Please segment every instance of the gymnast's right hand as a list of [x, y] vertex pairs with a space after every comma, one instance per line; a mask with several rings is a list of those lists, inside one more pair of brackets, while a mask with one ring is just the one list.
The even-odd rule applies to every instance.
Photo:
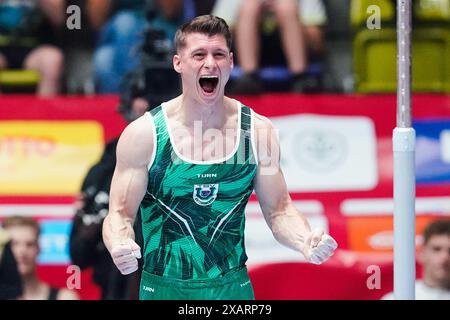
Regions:
[[137, 259], [141, 259], [141, 254], [139, 245], [137, 245], [135, 241], [130, 238], [118, 241], [113, 241], [111, 249], [111, 255], [114, 263], [123, 275], [127, 275], [132, 273], [138, 269], [138, 263]]

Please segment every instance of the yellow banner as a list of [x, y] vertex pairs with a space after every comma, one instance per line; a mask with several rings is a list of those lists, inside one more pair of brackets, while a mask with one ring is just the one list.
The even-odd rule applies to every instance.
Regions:
[[99, 160], [104, 147], [103, 128], [99, 123], [94, 121], [0, 121], [0, 195], [72, 195], [79, 192], [82, 181], [90, 166]]

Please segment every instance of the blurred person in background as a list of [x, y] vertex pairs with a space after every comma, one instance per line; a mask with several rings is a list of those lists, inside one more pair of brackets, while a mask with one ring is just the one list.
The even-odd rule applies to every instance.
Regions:
[[[70, 236], [70, 255], [73, 263], [84, 269], [93, 267], [93, 282], [101, 288], [101, 300], [125, 300], [132, 299], [138, 295], [133, 291], [134, 276], [122, 276], [115, 267], [112, 260], [103, 242], [101, 234], [103, 220], [108, 213], [109, 191], [112, 177], [116, 162], [116, 149], [118, 138], [114, 138], [106, 146], [100, 161], [90, 168], [83, 182], [80, 193], [75, 205], [76, 211]], [[147, 110], [149, 105], [145, 97], [144, 87], [140, 87], [141, 80], [130, 75], [125, 78], [126, 87], [121, 95], [119, 110], [127, 121], [131, 121], [143, 115]]]
[[97, 46], [94, 53], [94, 74], [96, 89], [98, 93], [106, 94], [109, 93], [118, 93], [123, 76], [132, 69], [137, 66], [139, 59], [138, 49], [142, 42], [142, 33], [146, 26], [145, 8], [146, 0], [87, 0], [87, 14], [92, 28], [98, 32]]
[[94, 69], [96, 86], [99, 93], [120, 93], [120, 86], [125, 75], [138, 67], [141, 57], [139, 49], [144, 41], [147, 27], [163, 32], [166, 43], [171, 44], [176, 30], [182, 23], [196, 14], [196, 7], [194, 1], [172, 0], [122, 0], [118, 1], [104, 0], [89, 0], [87, 8], [90, 21], [93, 28], [99, 31], [97, 48], [94, 54]]
[[13, 300], [17, 298], [22, 295], [22, 287], [21, 278], [18, 269], [17, 263], [12, 252], [11, 247], [11, 241], [9, 236], [7, 232], [0, 226], [0, 300]]
[[152, 28], [162, 30], [165, 32], [165, 36], [170, 42], [172, 44], [177, 28], [187, 20], [194, 17], [196, 13], [194, 3], [188, 0], [152, 0], [152, 6], [147, 5], [147, 9], [149, 24]]
[[290, 73], [292, 84], [290, 89], [294, 92], [308, 92], [320, 90], [320, 79], [306, 72], [310, 62], [320, 61], [324, 53], [324, 36], [323, 27], [327, 20], [325, 8], [321, 0], [218, 0], [212, 14], [224, 18], [235, 32], [237, 61], [243, 72], [243, 76], [236, 81], [233, 92], [238, 93], [258, 93], [262, 91], [261, 81], [258, 74], [260, 66], [287, 65]]
[[[416, 281], [415, 290], [416, 300], [450, 300], [450, 220], [435, 220], [426, 227], [423, 234], [423, 244], [418, 259], [423, 268], [422, 280]], [[387, 300], [395, 299], [393, 292], [390, 292], [381, 298]]]
[[[128, 52], [135, 61], [129, 66], [133, 68], [126, 72], [122, 68], [123, 75], [114, 74], [117, 70], [110, 66], [106, 69], [111, 74], [104, 77], [114, 82], [114, 86], [120, 89], [120, 101], [118, 110], [127, 122], [132, 122], [148, 110], [173, 97], [179, 93], [180, 87], [178, 75], [172, 68], [172, 55], [173, 51], [172, 40], [176, 29], [190, 11], [183, 0], [155, 0], [145, 2], [145, 17], [147, 21], [143, 28], [139, 30], [139, 40], [132, 45], [138, 52]], [[118, 138], [113, 138], [106, 146], [100, 161], [89, 170], [83, 182], [80, 193], [75, 204], [77, 212], [74, 218], [70, 239], [70, 254], [73, 262], [83, 269], [93, 266], [93, 280], [101, 289], [101, 298], [106, 300], [113, 299], [137, 299], [138, 291], [139, 275], [124, 276], [115, 268], [111, 258], [104, 245], [101, 234], [103, 220], [108, 212], [109, 191], [112, 177], [116, 162], [116, 149]], [[140, 221], [136, 220], [136, 233], [139, 237]], [[97, 3], [106, 3], [106, 1], [98, 1]], [[111, 59], [107, 64], [115, 62]], [[135, 30], [130, 30], [136, 36]], [[189, 7], [190, 10], [198, 7]], [[96, 2], [92, 0], [91, 5]]]
[[40, 226], [36, 221], [29, 217], [14, 216], [5, 218], [2, 226], [7, 230], [11, 238], [11, 248], [17, 263], [23, 286], [23, 292], [19, 299], [22, 300], [78, 300], [79, 298], [76, 292], [65, 288], [54, 288], [38, 279], [37, 272], [37, 260], [40, 250], [39, 246]]
[[[80, 194], [75, 205], [77, 210], [73, 223], [73, 227], [70, 236], [70, 254], [73, 262], [83, 269], [93, 266], [93, 280], [101, 289], [101, 298], [107, 300], [137, 299], [140, 275], [122, 276], [115, 266], [102, 240], [102, 223], [108, 212], [109, 200], [109, 191], [116, 162], [117, 137], [110, 141], [106, 146], [100, 161], [89, 170], [83, 182]], [[179, 90], [179, 79], [168, 58], [172, 50], [166, 46], [157, 45], [165, 39], [166, 35], [151, 27], [146, 30], [142, 47], [141, 58], [139, 65], [125, 76], [121, 85], [120, 101], [118, 110], [127, 122], [131, 122], [143, 115], [146, 111], [177, 94]], [[136, 219], [135, 231], [139, 244], [140, 226], [140, 220]]]
[[37, 88], [37, 94], [41, 96], [50, 96], [57, 95], [61, 89], [61, 80], [64, 64], [64, 57], [62, 51], [56, 44], [57, 33], [60, 28], [64, 26], [66, 17], [64, 0], [4, 0], [0, 2], [0, 69], [29, 69], [36, 70], [40, 75], [40, 81]]

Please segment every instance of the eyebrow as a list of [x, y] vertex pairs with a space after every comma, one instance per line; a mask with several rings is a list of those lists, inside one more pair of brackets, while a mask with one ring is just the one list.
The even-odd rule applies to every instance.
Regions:
[[[208, 51], [207, 49], [203, 48], [197, 48], [193, 50], [192, 49], [191, 54], [199, 53], [200, 52], [204, 52]], [[228, 51], [221, 48], [216, 48], [218, 49], [214, 49], [213, 52], [216, 53], [216, 52], [227, 53]]]

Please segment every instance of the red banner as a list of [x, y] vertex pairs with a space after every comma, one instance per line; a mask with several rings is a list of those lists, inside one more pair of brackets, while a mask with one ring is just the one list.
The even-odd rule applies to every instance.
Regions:
[[[328, 95], [263, 95], [256, 97], [235, 97], [259, 113], [271, 119], [279, 130], [282, 153], [282, 166], [294, 204], [309, 217], [312, 225], [325, 227], [337, 240], [340, 248], [363, 254], [389, 254], [383, 270], [391, 268], [389, 259], [392, 248], [393, 175], [392, 132], [396, 125], [396, 97], [392, 95], [360, 96]], [[62, 219], [69, 223], [73, 212], [72, 202], [87, 169], [101, 154], [103, 143], [119, 135], [126, 123], [116, 111], [118, 97], [65, 97], [50, 99], [22, 96], [2, 96], [0, 103], [0, 216], [22, 213], [49, 220]], [[413, 115], [417, 136], [417, 206], [417, 235], [430, 220], [438, 216], [450, 216], [450, 97], [441, 95], [419, 95], [413, 97]], [[250, 267], [256, 268], [278, 262], [283, 263], [301, 260], [300, 255], [278, 245], [267, 228], [254, 195], [248, 205], [246, 239]], [[301, 267], [302, 279], [308, 278], [309, 270], [343, 274], [348, 271], [350, 281], [359, 281], [367, 276], [364, 270], [340, 262], [330, 269], [310, 266]], [[251, 269], [257, 297], [268, 297], [261, 285], [265, 280], [258, 276], [258, 269]], [[291, 270], [295, 275], [298, 265], [280, 265], [272, 270], [274, 277], [279, 277], [275, 270]], [[287, 290], [278, 297], [307, 297], [305, 292]], [[64, 285], [65, 269], [62, 270], [57, 284]], [[377, 298], [380, 294], [365, 293], [365, 298]], [[321, 273], [320, 284], [330, 285]], [[338, 296], [313, 294], [309, 298]], [[348, 293], [342, 293], [341, 297], [356, 297]], [[393, 279], [388, 271], [387, 284]]]

